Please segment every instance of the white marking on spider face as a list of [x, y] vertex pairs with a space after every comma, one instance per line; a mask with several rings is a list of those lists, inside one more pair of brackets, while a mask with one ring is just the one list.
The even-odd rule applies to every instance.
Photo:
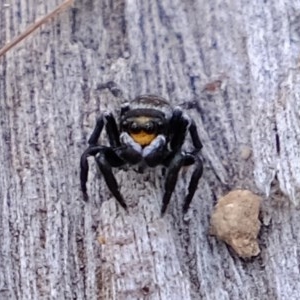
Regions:
[[166, 140], [165, 136], [161, 135], [158, 135], [150, 144], [150, 145], [144, 148], [143, 151], [142, 156], [145, 157], [146, 157], [153, 152], [154, 152], [162, 146], [165, 145], [166, 141]]
[[122, 132], [120, 136], [120, 140], [122, 144], [129, 146], [135, 150], [137, 152], [141, 154], [142, 153], [142, 149], [141, 145], [135, 142], [132, 138], [127, 132]]

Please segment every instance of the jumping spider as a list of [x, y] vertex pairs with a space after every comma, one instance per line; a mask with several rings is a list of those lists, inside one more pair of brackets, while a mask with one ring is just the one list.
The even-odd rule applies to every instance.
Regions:
[[[112, 168], [117, 168], [126, 165], [131, 165], [155, 167], [161, 165], [167, 167], [167, 171], [165, 185], [165, 190], [162, 202], [161, 215], [165, 213], [176, 184], [179, 171], [184, 166], [195, 165], [188, 188], [188, 193], [184, 200], [183, 211], [187, 211], [196, 190], [198, 182], [202, 174], [203, 168], [202, 162], [198, 154], [202, 147], [200, 139], [197, 132], [195, 122], [185, 115], [180, 107], [172, 108], [166, 100], [158, 96], [152, 95], [144, 95], [139, 96], [129, 103], [124, 104], [121, 108], [119, 124], [118, 125], [113, 115], [107, 112], [103, 113], [97, 121], [95, 128], [88, 142], [89, 146], [86, 151], [82, 154], [80, 165], [81, 169], [80, 174], [81, 188], [86, 200], [87, 198], [87, 191], [86, 184], [88, 177], [88, 165], [87, 156], [94, 156], [97, 164], [103, 176], [110, 191], [123, 208], [126, 210], [127, 206], [118, 188], [118, 184], [112, 172]], [[182, 146], [185, 140], [187, 132], [189, 132], [195, 149], [189, 153], [182, 150]], [[110, 146], [97, 145], [100, 134], [105, 124]]]

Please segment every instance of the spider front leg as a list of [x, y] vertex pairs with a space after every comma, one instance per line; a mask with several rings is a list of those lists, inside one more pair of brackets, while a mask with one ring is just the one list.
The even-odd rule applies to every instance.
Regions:
[[[187, 130], [188, 130], [192, 140], [192, 143], [195, 149], [193, 152], [194, 154], [198, 153], [201, 149], [202, 148], [202, 144], [200, 138], [198, 134], [197, 129], [195, 122], [191, 119], [185, 116], [184, 116], [183, 112], [180, 107], [176, 107], [174, 110], [172, 117], [170, 121], [171, 134], [170, 135], [170, 146], [172, 150], [178, 150], [183, 145], [186, 135]], [[172, 132], [173, 128], [176, 128], [176, 131], [174, 133]]]
[[162, 217], [166, 211], [168, 205], [170, 201], [171, 196], [175, 188], [179, 172], [182, 167], [192, 165], [195, 161], [195, 159], [193, 155], [189, 154], [183, 154], [179, 151], [173, 158], [170, 162], [168, 166], [168, 172], [166, 177], [165, 186], [165, 192], [163, 198], [161, 212]]
[[104, 126], [105, 125], [108, 136], [109, 142], [112, 147], [116, 147], [120, 146], [119, 133], [115, 119], [111, 113], [105, 111], [97, 120], [96, 125], [88, 141], [89, 146], [86, 150], [82, 155], [80, 161], [80, 175], [81, 189], [83, 193], [84, 199], [86, 202], [88, 199], [86, 184], [88, 177], [88, 172], [89, 168], [87, 158], [90, 156], [94, 156], [103, 149], [103, 146], [99, 146], [97, 145], [99, 138]]
[[88, 178], [88, 173], [89, 169], [88, 162], [87, 158], [90, 156], [95, 156], [98, 152], [102, 150], [103, 147], [101, 146], [89, 146], [86, 150], [82, 155], [80, 161], [80, 177], [81, 189], [83, 193], [84, 199], [86, 202], [88, 199], [88, 197], [86, 185]]
[[[179, 108], [175, 108], [170, 123], [171, 132], [170, 135], [170, 143], [169, 145], [174, 154], [176, 153], [171, 160], [166, 162], [169, 168], [166, 179], [165, 186], [165, 193], [163, 197], [161, 213], [163, 215], [166, 210], [175, 187], [180, 169], [184, 166], [188, 166], [195, 164], [196, 166], [191, 178], [188, 189], [188, 193], [184, 200], [183, 211], [185, 214], [188, 209], [197, 188], [198, 183], [203, 171], [203, 165], [201, 160], [196, 154], [201, 150], [202, 146], [196, 127], [195, 122], [184, 116], [182, 110]], [[181, 149], [185, 139], [187, 130], [190, 133], [193, 145], [195, 149], [190, 153], [183, 153]], [[176, 132], [172, 132], [172, 128], [176, 128]]]
[[124, 163], [124, 161], [116, 154], [114, 149], [107, 147], [105, 148], [104, 148], [96, 154], [95, 159], [100, 170], [110, 191], [116, 199], [125, 210], [127, 210], [127, 206], [119, 190], [117, 182], [115, 177], [112, 172], [112, 167], [121, 167]]
[[192, 174], [189, 185], [188, 189], [188, 193], [186, 197], [185, 198], [183, 208], [183, 213], [186, 213], [192, 200], [198, 185], [198, 183], [202, 175], [203, 171], [203, 164], [201, 159], [196, 155], [192, 156], [195, 158], [195, 168], [193, 173]]
[[192, 200], [203, 172], [203, 163], [201, 159], [198, 155], [198, 154], [202, 147], [202, 144], [200, 138], [198, 134], [196, 125], [194, 121], [193, 119], [189, 127], [189, 131], [192, 141], [193, 145], [195, 148], [190, 155], [193, 156], [195, 163], [195, 168], [193, 173], [192, 174], [188, 189], [188, 193], [186, 197], [185, 198], [183, 208], [183, 213], [186, 213]]
[[190, 126], [189, 125], [189, 130], [193, 145], [195, 148], [196, 149], [192, 152], [195, 154], [199, 152], [202, 148], [202, 143], [198, 134], [196, 125], [194, 121], [195, 120], [192, 120]]
[[88, 141], [89, 145], [92, 146], [97, 144], [98, 140], [105, 124], [106, 127], [106, 131], [108, 135], [109, 142], [111, 147], [116, 147], [120, 146], [119, 131], [114, 116], [109, 112], [104, 112], [97, 120], [96, 125]]

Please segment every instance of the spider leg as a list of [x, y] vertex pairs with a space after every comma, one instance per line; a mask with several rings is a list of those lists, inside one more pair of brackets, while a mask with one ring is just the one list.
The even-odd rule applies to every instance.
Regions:
[[99, 90], [108, 89], [112, 94], [114, 96], [118, 98], [119, 98], [123, 97], [123, 93], [122, 91], [117, 84], [113, 81], [109, 81], [103, 84], [98, 84], [97, 89]]
[[195, 164], [196, 166], [194, 171], [192, 174], [189, 185], [188, 189], [188, 193], [186, 197], [185, 198], [183, 208], [183, 213], [186, 213], [192, 200], [194, 195], [197, 188], [198, 183], [202, 175], [203, 171], [203, 165], [202, 161], [198, 156], [194, 155], [193, 157], [195, 158]]
[[197, 153], [201, 150], [202, 146], [202, 144], [200, 138], [198, 134], [196, 125], [193, 119], [189, 127], [189, 131], [192, 139], [192, 142], [195, 148], [195, 153]]
[[116, 121], [112, 113], [105, 113], [104, 116], [106, 120], [106, 129], [111, 147], [118, 147], [121, 145], [119, 136], [120, 136]]
[[171, 196], [175, 188], [179, 172], [182, 167], [183, 166], [187, 166], [193, 164], [195, 161], [194, 156], [189, 154], [183, 154], [179, 152], [178, 152], [169, 163], [168, 173], [167, 174], [165, 184], [165, 192], [163, 198], [161, 211], [161, 215], [163, 216], [165, 212], [170, 201]]
[[95, 159], [100, 170], [110, 191], [116, 199], [125, 210], [127, 210], [127, 206], [119, 190], [117, 182], [115, 177], [112, 172], [112, 167], [119, 167], [123, 165], [124, 161], [116, 154], [114, 149], [106, 147], [97, 152]]
[[[190, 134], [194, 148], [196, 148], [190, 153], [185, 154], [186, 161], [190, 160], [189, 163], [184, 162], [183, 165], [190, 165], [194, 163], [196, 164], [195, 170], [192, 174], [188, 189], [188, 193], [185, 198], [183, 208], [183, 212], [186, 213], [188, 209], [197, 188], [198, 183], [202, 175], [203, 171], [203, 164], [201, 159], [196, 154], [202, 149], [202, 144], [200, 138], [198, 134], [196, 125], [193, 119], [189, 123], [189, 119], [185, 118], [180, 108], [176, 108], [171, 119], [170, 124], [171, 128], [176, 128], [176, 133], [172, 137], [170, 143], [171, 149], [178, 150], [182, 145], [184, 141], [187, 128]], [[170, 199], [166, 197], [163, 208], [165, 209]], [[188, 160], [187, 157], [191, 157]]]
[[182, 166], [187, 165], [193, 164], [194, 160], [193, 156], [189, 154], [185, 154], [181, 153], [181, 148], [184, 142], [186, 134], [187, 129], [189, 124], [189, 120], [183, 116], [182, 108], [176, 107], [170, 120], [170, 135], [170, 139], [168, 147], [170, 152], [168, 157], [164, 163], [168, 168], [168, 172], [166, 177], [165, 186], [165, 192], [163, 198], [161, 211], [161, 215], [165, 215], [164, 214], [170, 201], [171, 196], [175, 188], [179, 172]]
[[89, 169], [88, 162], [87, 158], [90, 156], [95, 156], [98, 152], [102, 150], [103, 147], [101, 146], [90, 146], [82, 155], [80, 161], [80, 177], [81, 189], [83, 193], [84, 199], [86, 202], [88, 199], [87, 191], [86, 184], [86, 183], [88, 179], [88, 171]]
[[188, 193], [186, 197], [185, 198], [183, 208], [183, 213], [186, 213], [192, 200], [194, 195], [197, 188], [198, 183], [202, 175], [203, 171], [203, 163], [198, 154], [202, 147], [202, 144], [200, 138], [198, 134], [196, 125], [194, 121], [195, 120], [192, 120], [189, 127], [189, 131], [192, 141], [194, 147], [195, 147], [194, 151], [191, 152], [193, 153], [186, 154], [193, 156], [195, 164], [195, 168], [193, 173], [192, 174], [189, 185], [188, 189]]
[[180, 149], [184, 142], [188, 126], [189, 120], [184, 117], [181, 108], [177, 107], [173, 110], [173, 114], [170, 121], [170, 147], [172, 151], [176, 152]]
[[[80, 177], [81, 189], [83, 193], [84, 199], [86, 202], [88, 199], [86, 184], [88, 177], [88, 172], [89, 168], [87, 158], [90, 156], [96, 156], [96, 154], [107, 147], [102, 146], [98, 146], [97, 143], [104, 126], [105, 125], [108, 136], [109, 142], [112, 147], [116, 147], [120, 146], [119, 133], [116, 122], [114, 116], [110, 113], [104, 112], [97, 120], [96, 125], [88, 141], [89, 146], [86, 150], [82, 155], [80, 161]], [[117, 161], [121, 161], [118, 158]]]
[[202, 144], [200, 138], [198, 134], [196, 125], [194, 121], [194, 120], [189, 121], [183, 114], [182, 109], [178, 107], [176, 108], [175, 108], [172, 116], [170, 121], [170, 125], [171, 131], [175, 129], [176, 127], [176, 131], [171, 135], [170, 144], [172, 150], [177, 150], [182, 146], [184, 142], [187, 129], [189, 131], [195, 151], [192, 153], [197, 153], [201, 150], [202, 146]]
[[111, 147], [116, 147], [120, 146], [119, 131], [114, 116], [109, 112], [104, 112], [97, 120], [96, 125], [88, 141], [88, 142], [90, 146], [97, 145], [97, 143], [101, 133], [104, 126], [105, 125]]
[[97, 145], [97, 143], [101, 133], [104, 126], [104, 116], [102, 115], [97, 119], [96, 124], [96, 125], [88, 141], [88, 143], [90, 146]]

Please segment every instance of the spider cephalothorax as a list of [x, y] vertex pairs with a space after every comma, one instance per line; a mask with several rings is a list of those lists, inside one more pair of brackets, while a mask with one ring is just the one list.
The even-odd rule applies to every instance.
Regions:
[[[165, 212], [175, 187], [179, 171], [184, 166], [195, 165], [195, 169], [192, 175], [183, 207], [184, 212], [186, 212], [193, 197], [203, 170], [201, 159], [198, 157], [198, 153], [202, 146], [194, 121], [187, 117], [179, 107], [172, 108], [166, 100], [158, 96], [152, 95], [145, 95], [135, 98], [133, 101], [122, 106], [118, 125], [112, 113], [103, 113], [97, 121], [96, 126], [88, 142], [89, 146], [85, 152], [81, 155], [81, 171], [80, 175], [81, 185], [85, 198], [87, 198], [87, 193], [86, 184], [88, 176], [88, 165], [87, 156], [94, 156], [97, 164], [105, 180], [108, 187], [116, 199], [125, 210], [128, 207], [119, 191], [117, 182], [112, 172], [112, 167], [121, 167], [125, 165], [133, 165], [154, 167], [160, 165], [167, 167], [167, 171], [165, 185], [165, 192], [163, 197], [161, 213], [164, 214]], [[109, 140], [110, 146], [97, 145], [103, 126], [105, 125]], [[190, 152], [183, 151], [182, 146], [189, 131], [195, 149]]]

